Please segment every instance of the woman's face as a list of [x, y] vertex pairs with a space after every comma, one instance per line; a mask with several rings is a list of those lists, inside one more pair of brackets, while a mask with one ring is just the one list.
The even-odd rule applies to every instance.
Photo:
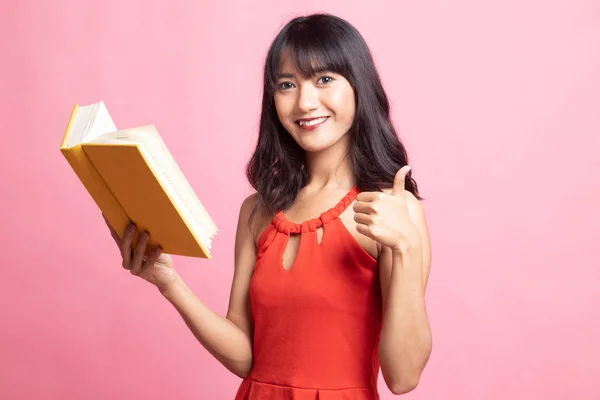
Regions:
[[307, 152], [320, 152], [330, 147], [344, 139], [353, 122], [355, 113], [355, 94], [350, 84], [342, 75], [326, 72], [321, 72], [312, 77], [302, 77], [288, 57], [284, 57], [282, 64], [281, 77], [277, 83], [274, 99], [278, 116], [282, 124], [299, 145]]

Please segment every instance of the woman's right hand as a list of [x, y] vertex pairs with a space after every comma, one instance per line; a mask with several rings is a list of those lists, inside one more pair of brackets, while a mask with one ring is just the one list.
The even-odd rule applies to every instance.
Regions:
[[161, 247], [148, 251], [147, 246], [149, 238], [149, 234], [145, 232], [141, 234], [136, 247], [132, 248], [133, 237], [136, 231], [136, 226], [132, 223], [127, 227], [121, 239], [103, 215], [105, 221], [120, 251], [122, 258], [122, 267], [127, 270], [133, 275], [138, 276], [153, 284], [163, 293], [176, 281], [177, 274], [173, 267], [171, 256], [167, 254], [163, 254]]

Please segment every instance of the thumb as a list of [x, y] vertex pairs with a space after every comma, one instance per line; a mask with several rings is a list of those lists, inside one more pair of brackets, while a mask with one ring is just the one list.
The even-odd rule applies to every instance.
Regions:
[[405, 188], [405, 180], [407, 175], [411, 168], [411, 167], [407, 165], [398, 170], [398, 171], [395, 176], [393, 185], [392, 194], [392, 195], [403, 194], [403, 192]]

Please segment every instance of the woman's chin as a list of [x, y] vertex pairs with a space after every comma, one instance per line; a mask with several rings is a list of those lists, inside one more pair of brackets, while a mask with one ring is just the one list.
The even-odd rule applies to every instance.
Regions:
[[305, 151], [309, 153], [319, 153], [331, 147], [331, 143], [325, 143], [313, 141], [303, 141], [299, 142], [300, 147]]
[[333, 147], [338, 147], [341, 145], [347, 145], [343, 139], [343, 137], [325, 137], [314, 136], [312, 137], [308, 137], [300, 138], [297, 142], [302, 149], [309, 153], [321, 153]]

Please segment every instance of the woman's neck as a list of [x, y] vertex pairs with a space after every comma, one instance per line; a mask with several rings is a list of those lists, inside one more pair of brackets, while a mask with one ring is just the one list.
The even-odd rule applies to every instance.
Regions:
[[351, 189], [355, 184], [354, 175], [350, 157], [347, 146], [343, 146], [341, 142], [339, 146], [335, 145], [319, 153], [307, 153], [307, 166], [310, 178], [308, 185], [311, 191], [319, 191], [323, 189], [340, 188]]

